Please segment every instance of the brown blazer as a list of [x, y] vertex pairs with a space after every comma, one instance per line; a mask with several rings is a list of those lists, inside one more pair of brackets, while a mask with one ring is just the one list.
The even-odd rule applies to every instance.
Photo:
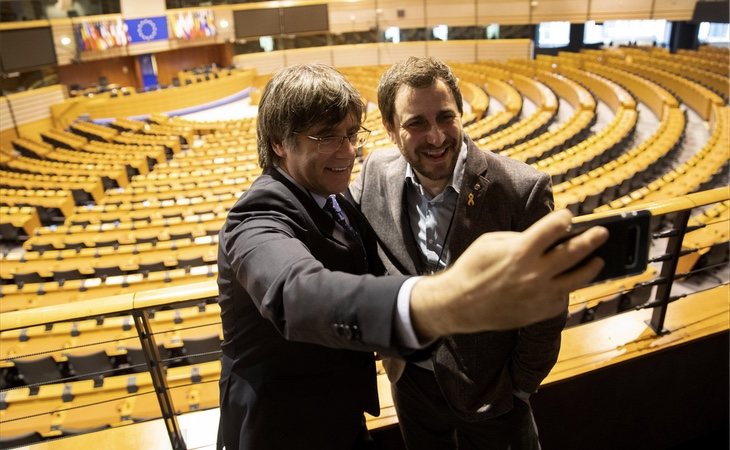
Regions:
[[[450, 336], [441, 340], [431, 355], [437, 381], [452, 409], [463, 419], [469, 421], [481, 420], [503, 414], [511, 409], [514, 389], [533, 393], [556, 362], [560, 346], [560, 335], [565, 323], [566, 313], [556, 318], [516, 330]], [[480, 151], [467, 137], [467, 158], [449, 245], [452, 262], [482, 233], [496, 231], [522, 231], [552, 210], [553, 202], [549, 176], [523, 163], [489, 152]], [[350, 187], [350, 194], [366, 216], [379, 238], [379, 253], [389, 274], [424, 274], [416, 242], [409, 228], [405, 199], [405, 182], [406, 162], [397, 149], [374, 151], [365, 162], [358, 178]], [[392, 359], [385, 363], [392, 381], [397, 381], [405, 366], [404, 360]]]

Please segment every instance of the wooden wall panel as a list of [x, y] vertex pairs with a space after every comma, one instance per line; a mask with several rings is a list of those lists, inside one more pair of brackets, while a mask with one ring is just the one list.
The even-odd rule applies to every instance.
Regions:
[[0, 148], [7, 150], [12, 150], [12, 140], [17, 138], [18, 134], [14, 128], [4, 130], [0, 131]]
[[[123, 86], [142, 87], [135, 72], [136, 64], [136, 56], [123, 56], [115, 58], [83, 62], [79, 64], [71, 64], [58, 67], [59, 82], [66, 85], [77, 84], [86, 87], [98, 85], [100, 76], [105, 76], [109, 82]], [[214, 62], [220, 66], [228, 66], [231, 62], [230, 50], [225, 47], [231, 44], [212, 44], [210, 45], [189, 47], [157, 53], [155, 55], [158, 71], [158, 79], [161, 84], [171, 84], [173, 77], [177, 75], [178, 71], [210, 64]]]
[[0, 99], [0, 132], [3, 132], [9, 129], [13, 129], [14, 125], [11, 112], [9, 108], [7, 97], [3, 96]]
[[379, 65], [379, 53], [377, 44], [363, 44], [361, 45], [345, 45], [332, 47], [332, 64], [336, 67], [349, 67], [358, 66]]
[[119, 0], [121, 13], [125, 19], [139, 18], [157, 16], [164, 14], [166, 6], [164, 1], [160, 0], [149, 0], [145, 1], [135, 0]]
[[379, 45], [380, 60], [380, 64], [389, 65], [411, 56], [427, 56], [426, 41], [422, 41], [420, 42], [407, 42], [396, 44], [391, 44], [387, 43]]
[[172, 83], [172, 78], [176, 76], [179, 71], [191, 69], [196, 67], [205, 66], [215, 63], [219, 66], [227, 66], [225, 46], [231, 44], [212, 44], [212, 45], [183, 48], [175, 50], [155, 54], [158, 73], [158, 77], [159, 83], [168, 85]]
[[[0, 145], [8, 148], [11, 139], [18, 136], [39, 139], [39, 133], [52, 127], [52, 121], [50, 117], [50, 105], [63, 102], [66, 97], [66, 87], [61, 85], [54, 85], [20, 93], [7, 95], [0, 104]], [[13, 108], [11, 116], [9, 108]], [[15, 127], [17, 125], [17, 134]]]
[[45, 87], [7, 96], [13, 111], [15, 122], [18, 127], [41, 120], [50, 118], [50, 105], [63, 102], [66, 97], [66, 90], [65, 86], [59, 85]]
[[477, 24], [477, 19], [476, 2], [473, 0], [456, 0], [452, 2], [447, 0], [439, 0], [437, 1], [428, 1], [426, 4], [426, 22], [427, 26], [432, 27], [437, 25], [446, 24], [450, 26], [473, 26]]
[[652, 6], [653, 0], [592, 0], [590, 4], [590, 20], [595, 20], [600, 21], [604, 20], [635, 19], [651, 19]]
[[[73, 26], [70, 19], [55, 19], [51, 21], [50, 20], [57, 62], [60, 65], [64, 65], [72, 63], [76, 58], [77, 49]], [[61, 38], [66, 38], [70, 39], [70, 43], [66, 45], [61, 43]]]
[[238, 55], [233, 58], [237, 67], [255, 69], [259, 75], [270, 74], [281, 68], [292, 64], [316, 61], [340, 67], [347, 67], [367, 65], [389, 65], [411, 56], [434, 56], [448, 62], [472, 62], [484, 60], [530, 59], [533, 51], [533, 42], [528, 39], [510, 39], [506, 40], [479, 40], [402, 42], [398, 44], [386, 43], [325, 47], [313, 49], [294, 49], [283, 51]]
[[313, 63], [321, 63], [331, 65], [332, 63], [332, 54], [330, 48], [326, 46], [324, 47], [318, 47], [298, 49], [294, 51], [289, 50], [285, 51], [286, 66], [298, 64]]
[[505, 0], [477, 0], [477, 16], [478, 24], [485, 25], [496, 23], [505, 25], [514, 24], [530, 24], [530, 2], [527, 0], [517, 0], [513, 1]]
[[147, 54], [166, 51], [170, 49], [170, 41], [166, 40], [157, 40], [159, 41], [154, 41], [130, 44], [126, 47], [128, 55], [138, 55]]
[[99, 78], [104, 75], [109, 82], [123, 86], [135, 87], [140, 86], [135, 75], [135, 57], [124, 56], [122, 57], [112, 58], [101, 60], [89, 61], [78, 64], [72, 64], [58, 67], [57, 71], [59, 78], [59, 83], [69, 86], [73, 84], [78, 84], [85, 87], [99, 84]]
[[425, 26], [425, 15], [426, 13], [425, 2], [421, 0], [379, 0], [376, 11], [381, 31], [388, 27], [395, 26], [402, 28], [419, 28]]
[[376, 9], [374, 0], [365, 0], [354, 2], [330, 2], [328, 7], [329, 11], [330, 31], [334, 33], [365, 31], [376, 28]]
[[538, 0], [533, 8], [531, 17], [532, 23], [536, 23], [552, 21], [569, 21], [575, 23], [581, 23], [586, 21], [588, 16], [588, 4], [587, 0]]
[[248, 68], [255, 69], [258, 74], [270, 74], [286, 66], [285, 60], [284, 51], [276, 51], [274, 52], [265, 52], [246, 54], [237, 55], [233, 57], [233, 62], [236, 67], [243, 68]]
[[529, 39], [510, 39], [508, 40], [484, 40], [478, 41], [477, 48], [477, 57], [479, 61], [488, 60], [505, 61], [509, 59], [531, 59], [533, 52], [533, 41]]
[[18, 137], [11, 114], [7, 97], [3, 96], [0, 99], [0, 148], [8, 150], [12, 149], [12, 140]]
[[476, 62], [476, 41], [472, 40], [460, 40], [458, 41], [443, 42], [433, 41], [429, 41], [427, 48], [428, 56], [432, 56], [449, 63], [454, 62]]
[[81, 52], [79, 56], [80, 61], [85, 62], [90, 61], [103, 60], [107, 60], [111, 58], [120, 57], [124, 57], [129, 56], [129, 52], [128, 52], [126, 47], [115, 47], [104, 50], [92, 50]]
[[[233, 13], [232, 9], [225, 7], [219, 7], [214, 9], [215, 21], [217, 30], [216, 39], [220, 42], [229, 42], [235, 39], [235, 34]], [[225, 28], [221, 25], [224, 20], [227, 25]]]
[[687, 21], [691, 20], [696, 2], [696, 0], [655, 0], [654, 5], [654, 9], [652, 18], [657, 19], [663, 19], [676, 21], [683, 20]]
[[215, 37], [204, 37], [194, 40], [179, 40], [175, 39], [169, 41], [169, 50], [175, 50], [186, 49], [190, 48], [215, 45], [219, 40]]

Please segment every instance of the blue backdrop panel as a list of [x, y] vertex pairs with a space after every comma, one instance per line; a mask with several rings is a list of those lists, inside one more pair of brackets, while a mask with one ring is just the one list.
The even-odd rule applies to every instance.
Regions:
[[148, 54], [143, 55], [139, 55], [138, 58], [144, 89], [146, 90], [158, 87], [158, 80], [155, 61], [154, 60], [154, 55]]

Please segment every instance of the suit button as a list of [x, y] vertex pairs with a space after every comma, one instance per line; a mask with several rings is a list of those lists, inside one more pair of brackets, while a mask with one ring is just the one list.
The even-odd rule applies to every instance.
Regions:
[[343, 336], [343, 325], [341, 324], [333, 324], [333, 327], [335, 331], [338, 336]]
[[349, 325], [344, 325], [344, 336], [349, 340], [353, 339], [352, 338], [352, 331]]

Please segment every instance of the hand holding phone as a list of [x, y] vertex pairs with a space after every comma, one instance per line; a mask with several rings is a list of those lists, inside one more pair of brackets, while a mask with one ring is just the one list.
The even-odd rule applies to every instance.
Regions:
[[558, 243], [564, 242], [594, 226], [602, 226], [608, 230], [609, 236], [607, 241], [583, 261], [577, 263], [575, 267], [594, 257], [598, 257], [603, 260], [604, 266], [601, 271], [591, 283], [596, 283], [610, 279], [620, 278], [645, 272], [648, 261], [650, 223], [651, 214], [645, 210], [620, 213], [587, 221], [574, 220], [569, 235]]

